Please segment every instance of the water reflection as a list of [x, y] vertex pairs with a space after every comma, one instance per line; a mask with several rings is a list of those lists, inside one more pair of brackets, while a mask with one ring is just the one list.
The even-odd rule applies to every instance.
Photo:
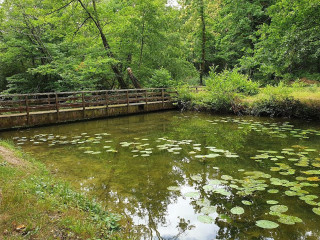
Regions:
[[[269, 172], [275, 162], [267, 161], [258, 162], [250, 158], [258, 154], [257, 150], [272, 150], [279, 151], [297, 144], [317, 151], [308, 155], [313, 158], [319, 157], [319, 124], [304, 126], [300, 123], [291, 124], [277, 120], [250, 118], [222, 117], [203, 114], [183, 114], [175, 112], [165, 112], [152, 114], [70, 124], [5, 133], [0, 134], [5, 138], [12, 138], [26, 150], [44, 162], [58, 176], [71, 182], [76, 187], [102, 201], [113, 212], [117, 212], [123, 216], [122, 222], [124, 237], [132, 239], [320, 239], [320, 234], [317, 222], [320, 218], [312, 212], [312, 208], [297, 198], [291, 198], [283, 194], [286, 189], [282, 186], [271, 186], [280, 190], [279, 194], [270, 194], [265, 191], [255, 191], [249, 195], [239, 195], [234, 185], [240, 186], [239, 180], [247, 179], [243, 171], [260, 171], [292, 181], [299, 175], [280, 176], [278, 172]], [[290, 214], [303, 219], [303, 223], [292, 225], [280, 224], [279, 229], [265, 230], [255, 226], [255, 221], [259, 219], [277, 220], [268, 214], [270, 205], [266, 204], [266, 200], [275, 200], [289, 207]], [[199, 198], [217, 208], [215, 212], [207, 214], [215, 220], [212, 224], [204, 224], [198, 220], [203, 206], [198, 202]], [[221, 189], [220, 193], [206, 190], [205, 186], [213, 179], [222, 180], [221, 184], [214, 185], [213, 189]], [[230, 209], [238, 205], [245, 209], [245, 214], [238, 216], [230, 213]], [[319, 188], [309, 188], [309, 192], [320, 197]], [[168, 191], [169, 186], [179, 186], [181, 191]], [[188, 197], [184, 195], [191, 192], [199, 193], [199, 197]], [[244, 200], [252, 201], [253, 205], [245, 206], [240, 202]], [[158, 145], [174, 145], [167, 149]], [[223, 180], [222, 176], [233, 176], [228, 180]], [[214, 153], [220, 156], [204, 157]], [[300, 168], [295, 166], [298, 174]], [[264, 179], [268, 185], [270, 180]], [[151, 155], [144, 158], [143, 154]], [[193, 176], [199, 176], [199, 181]]]

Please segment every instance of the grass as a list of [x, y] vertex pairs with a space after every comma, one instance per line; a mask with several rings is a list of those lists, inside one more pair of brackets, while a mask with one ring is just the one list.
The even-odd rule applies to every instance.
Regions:
[[[318, 103], [320, 107], [320, 87], [318, 86], [302, 87], [294, 87], [286, 86], [281, 89], [278, 93], [275, 93], [275, 95], [282, 95], [282, 97], [291, 97], [303, 103], [307, 104], [314, 103]], [[276, 88], [278, 87], [270, 87], [271, 93], [262, 88], [260, 90], [258, 94], [253, 96], [247, 96], [242, 100], [245, 102], [252, 103], [258, 101], [258, 100], [267, 98], [274, 93]]]
[[21, 162], [21, 165], [13, 165], [2, 156], [0, 154], [0, 239], [88, 239], [118, 239], [119, 228], [118, 223], [119, 217], [109, 213], [97, 202], [73, 190], [68, 184], [54, 179], [44, 166], [21, 151], [15, 148], [11, 143], [0, 141], [0, 146], [10, 149]]
[[[288, 85], [281, 83], [277, 86], [269, 86], [262, 88], [258, 88], [255, 94], [247, 94], [227, 85], [224, 88], [222, 84], [217, 87], [207, 87], [206, 91], [198, 92], [200, 93], [191, 92], [189, 88], [184, 86], [178, 89], [179, 94], [178, 101], [179, 108], [186, 109], [226, 113], [243, 114], [261, 116], [316, 119], [320, 119], [320, 85], [304, 85], [301, 83], [295, 83]], [[227, 78], [223, 80], [227, 82], [229, 81], [235, 82]]]

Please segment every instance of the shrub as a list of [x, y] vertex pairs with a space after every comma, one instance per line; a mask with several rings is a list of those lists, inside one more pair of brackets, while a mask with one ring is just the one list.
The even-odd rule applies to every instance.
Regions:
[[148, 85], [148, 87], [162, 88], [175, 86], [176, 84], [177, 83], [173, 80], [171, 75], [169, 71], [163, 68], [162, 68], [158, 70], [155, 70], [152, 76], [147, 85]]
[[277, 99], [277, 100], [281, 100], [289, 98], [289, 95], [293, 92], [293, 88], [288, 87], [284, 82], [281, 82], [276, 86], [267, 85], [265, 88], [263, 88], [261, 92], [262, 94], [262, 98], [266, 100]]
[[250, 80], [248, 76], [240, 73], [237, 69], [229, 70], [227, 70], [227, 69], [220, 73], [216, 73], [212, 67], [208, 78], [206, 81], [207, 89], [211, 92], [216, 92], [220, 94], [223, 94], [228, 93], [226, 94], [235, 93], [241, 93], [245, 95], [254, 95], [258, 93], [259, 91], [259, 84]]

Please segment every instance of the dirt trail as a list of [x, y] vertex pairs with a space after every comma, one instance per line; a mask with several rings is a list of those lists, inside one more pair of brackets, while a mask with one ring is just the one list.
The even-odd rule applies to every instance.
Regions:
[[17, 157], [15, 156], [14, 152], [2, 146], [0, 146], [0, 155], [2, 156], [3, 160], [7, 162], [12, 165], [17, 166], [26, 166], [26, 162], [25, 162]]

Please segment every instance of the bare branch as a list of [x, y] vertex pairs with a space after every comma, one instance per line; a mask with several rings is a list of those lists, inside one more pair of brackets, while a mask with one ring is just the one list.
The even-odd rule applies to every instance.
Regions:
[[80, 25], [74, 33], [74, 36], [73, 37], [78, 33], [82, 26], [84, 26], [84, 25], [89, 18], [90, 20], [90, 17], [87, 17], [82, 23], [81, 25], [80, 23]]
[[47, 16], [52, 14], [56, 12], [58, 12], [63, 9], [67, 7], [73, 2], [76, 0], [73, 0], [63, 6], [45, 15]]

